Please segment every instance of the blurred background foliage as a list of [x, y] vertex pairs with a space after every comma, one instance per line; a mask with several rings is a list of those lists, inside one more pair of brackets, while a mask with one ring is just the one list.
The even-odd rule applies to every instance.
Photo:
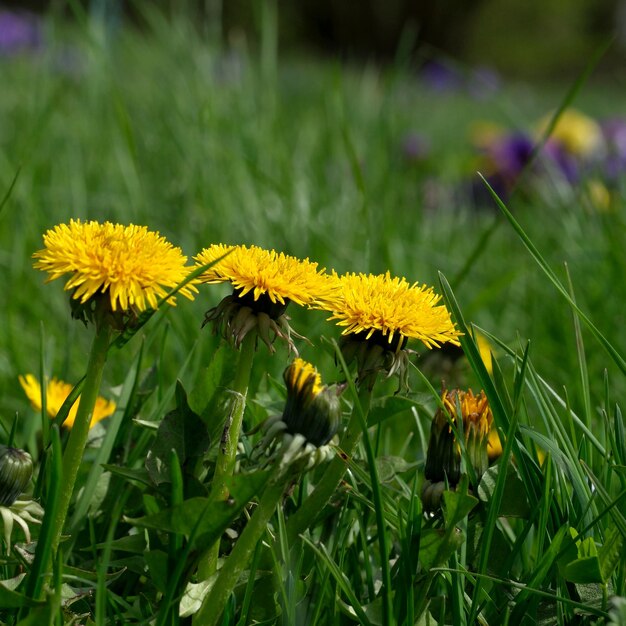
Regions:
[[[572, 78], [590, 55], [612, 38], [616, 41], [603, 65], [604, 72], [618, 75], [626, 56], [626, 3], [622, 0], [546, 0], [530, 2], [526, 0], [440, 0], [436, 2], [420, 0], [168, 0], [151, 3], [169, 15], [189, 14], [208, 36], [220, 37], [225, 43], [254, 45], [261, 39], [263, 4], [272, 4], [278, 19], [278, 39], [281, 52], [306, 52], [361, 61], [386, 61], [401, 55], [420, 63], [425, 56], [448, 57], [468, 64], [489, 66], [511, 78], [538, 79]], [[141, 25], [141, 11], [134, 0], [14, 0], [2, 2], [2, 6], [42, 12], [51, 9], [72, 14], [85, 10], [105, 15], [113, 22], [125, 15]]]

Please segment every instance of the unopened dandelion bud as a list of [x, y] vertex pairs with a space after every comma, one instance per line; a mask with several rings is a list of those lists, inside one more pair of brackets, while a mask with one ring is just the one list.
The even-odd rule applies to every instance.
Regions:
[[451, 426], [444, 412], [440, 408], [436, 413], [432, 422], [425, 469], [425, 476], [429, 481], [438, 482], [447, 480], [450, 485], [456, 485], [460, 478], [460, 456], [458, 448]]
[[321, 378], [315, 367], [297, 357], [292, 364], [285, 370], [284, 376], [288, 392], [286, 405], [283, 414], [283, 420], [287, 426], [287, 432], [294, 434], [298, 433], [303, 435], [308, 442], [318, 447], [327, 444], [338, 429], [341, 415], [340, 402], [335, 388], [322, 385]]
[[2, 445], [0, 445], [0, 505], [8, 507], [24, 492], [32, 476], [33, 470], [33, 465], [31, 457], [28, 453], [23, 450]]

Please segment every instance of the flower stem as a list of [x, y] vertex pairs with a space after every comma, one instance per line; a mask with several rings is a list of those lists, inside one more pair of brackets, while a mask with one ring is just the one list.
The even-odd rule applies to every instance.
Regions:
[[[218, 501], [228, 499], [228, 489], [225, 481], [234, 474], [238, 442], [243, 420], [247, 394], [255, 351], [256, 339], [256, 333], [250, 332], [244, 338], [241, 347], [232, 392], [234, 396], [234, 402], [229, 416], [225, 425], [216, 461], [215, 472], [212, 480], [210, 497]], [[201, 557], [198, 569], [198, 575], [201, 580], [207, 579], [216, 571], [219, 552], [219, 540]]]
[[112, 331], [110, 325], [106, 323], [96, 326], [96, 332], [92, 344], [84, 383], [74, 423], [71, 429], [63, 455], [62, 464], [62, 483], [59, 498], [57, 513], [53, 522], [52, 541], [52, 557], [56, 554], [65, 523], [78, 472], [86, 445], [93, 411], [98, 395]]
[[194, 622], [206, 626], [214, 626], [219, 623], [225, 606], [241, 574], [247, 566], [253, 552], [266, 529], [269, 521], [287, 485], [294, 478], [292, 473], [280, 471], [279, 475], [272, 479], [265, 490], [259, 504], [221, 569], [211, 590], [205, 598], [199, 611], [194, 617]]
[[347, 468], [350, 456], [352, 455], [362, 433], [361, 420], [366, 420], [371, 400], [371, 388], [365, 384], [360, 390], [358, 398], [358, 405], [354, 406], [347, 426], [339, 445], [340, 453], [334, 457], [311, 494], [304, 501], [299, 509], [288, 519], [286, 527], [289, 542], [296, 541], [299, 535], [312, 525], [319, 513], [330, 499], [340, 482]]

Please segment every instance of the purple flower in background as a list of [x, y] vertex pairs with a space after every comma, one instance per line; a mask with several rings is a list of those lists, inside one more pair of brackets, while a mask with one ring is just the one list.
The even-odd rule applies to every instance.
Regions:
[[0, 9], [0, 54], [5, 56], [18, 53], [27, 50], [37, 49], [41, 42], [40, 23], [34, 14], [23, 12], [15, 12]]
[[533, 150], [533, 143], [529, 136], [520, 132], [513, 132], [498, 139], [489, 149], [489, 156], [499, 175], [507, 181], [513, 184], [529, 161]]
[[609, 182], [616, 182], [626, 171], [626, 120], [619, 118], [612, 118], [602, 122], [601, 126], [607, 149], [604, 161], [604, 172]]
[[555, 167], [557, 171], [561, 173], [567, 182], [574, 184], [580, 180], [582, 163], [578, 158], [565, 148], [563, 144], [557, 141], [550, 139], [544, 146], [542, 152], [548, 163]]
[[462, 85], [462, 78], [459, 73], [449, 66], [439, 61], [433, 59], [425, 62], [420, 71], [420, 78], [428, 87], [437, 92], [446, 92], [459, 89]]

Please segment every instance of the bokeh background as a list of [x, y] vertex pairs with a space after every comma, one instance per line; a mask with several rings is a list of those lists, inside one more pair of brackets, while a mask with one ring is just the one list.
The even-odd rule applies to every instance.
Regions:
[[[262, 27], [261, 4], [272, 4], [279, 18], [276, 25], [281, 52], [311, 53], [356, 61], [383, 62], [402, 56], [419, 61], [434, 55], [449, 57], [451, 61], [491, 67], [511, 77], [534, 79], [561, 79], [575, 75], [579, 64], [613, 37], [614, 43], [603, 64], [602, 73], [618, 73], [626, 57], [626, 3], [622, 0], [445, 0], [437, 2], [410, 0], [169, 0], [150, 3], [167, 15], [188, 15], [208, 34], [234, 44], [244, 38], [253, 45], [259, 41]], [[128, 17], [140, 26], [143, 18], [136, 2], [116, 0], [47, 0], [6, 0], [0, 6], [43, 13], [50, 10], [74, 16], [83, 10], [106, 16], [111, 24]]]

